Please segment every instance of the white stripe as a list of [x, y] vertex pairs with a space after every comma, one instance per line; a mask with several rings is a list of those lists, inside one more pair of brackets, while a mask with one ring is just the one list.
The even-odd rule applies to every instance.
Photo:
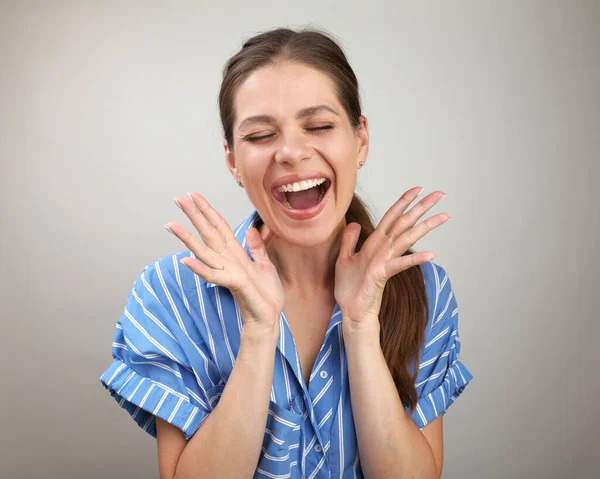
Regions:
[[181, 405], [183, 401], [183, 398], [179, 398], [179, 399], [176, 405], [168, 419], [168, 422], [171, 423], [173, 422], [175, 416]]
[[188, 419], [184, 425], [183, 429], [185, 432], [189, 426], [194, 418], [197, 414], [199, 409], [196, 407], [194, 407]]
[[317, 373], [321, 368], [323, 364], [329, 356], [332, 351], [332, 345], [330, 344], [328, 349], [324, 356], [323, 357], [319, 362], [310, 376], [309, 381], [312, 380]]
[[426, 344], [424, 348], [425, 349], [429, 348], [431, 345], [443, 337], [449, 330], [449, 326], [446, 327], [446, 328], [435, 337]]
[[450, 302], [453, 297], [454, 296], [452, 291], [450, 291], [446, 304], [443, 310], [441, 311], [436, 320], [434, 323], [434, 325], [438, 323], [446, 312], [449, 306]]
[[[180, 344], [175, 337], [168, 328], [166, 328], [162, 322], [157, 318], [146, 308], [142, 299], [138, 295], [136, 291], [132, 291], [133, 296], [138, 304], [142, 307], [144, 314], [154, 322], [157, 326], [177, 343]], [[147, 290], [151, 292], [154, 297], [158, 300], [158, 299], [150, 286], [142, 275], [142, 281]]]
[[116, 370], [112, 376], [106, 383], [110, 385], [114, 379], [121, 370], [127, 366], [123, 363], [116, 369]]
[[139, 405], [140, 408], [144, 408], [143, 407], [147, 399], [154, 388], [155, 386], [155, 384], [151, 384], [145, 395]]
[[153, 415], [149, 415], [148, 420], [147, 418], [146, 422], [143, 427], [144, 430], [147, 430], [148, 427], [154, 418], [154, 416]]
[[323, 455], [320, 460], [316, 467], [313, 471], [309, 477], [309, 479], [314, 479], [314, 478], [323, 465], [325, 461], [325, 455]]
[[128, 376], [121, 387], [119, 389], [116, 394], [120, 394], [122, 389], [125, 387], [132, 377], [136, 374], [135, 371], [132, 371]]
[[[205, 326], [209, 341], [209, 346], [212, 356], [212, 358], [218, 369], [219, 369], [215, 347], [214, 340], [207, 319], [203, 295], [201, 290], [200, 279], [199, 275], [194, 275], [197, 294], [200, 307], [201, 315], [203, 321]], [[206, 375], [210, 378], [208, 371], [208, 361], [206, 357], [204, 357]], [[196, 257], [193, 253], [190, 253], [192, 257]], [[214, 387], [214, 381], [213, 384]]]
[[437, 306], [439, 298], [440, 292], [439, 278], [437, 270], [437, 268], [435, 267], [433, 262], [428, 262], [431, 266], [433, 272], [435, 283], [435, 301], [433, 311], [431, 314], [431, 321], [430, 332], [433, 328], [435, 315], [435, 313], [437, 310]]
[[330, 409], [327, 414], [326, 414], [318, 425], [318, 427], [320, 430], [323, 426], [332, 415], [332, 409]]
[[265, 428], [265, 433], [267, 433], [275, 443], [279, 445], [283, 445], [285, 441], [276, 437], [271, 431], [269, 428]]
[[263, 453], [263, 457], [269, 460], [278, 462], [287, 461], [289, 458], [289, 452], [284, 456], [276, 457], [278, 456], [272, 456], [267, 453], [265, 448], [263, 446], [261, 449]]
[[160, 266], [159, 261], [155, 261], [155, 269], [164, 293], [168, 301], [180, 327], [183, 332], [189, 337], [186, 329], [180, 314], [173, 299], [171, 294], [165, 282]]
[[433, 398], [431, 392], [430, 394], [429, 392], [428, 397], [433, 407], [436, 418], [438, 415], [438, 414], [434, 399]]
[[340, 378], [341, 385], [340, 398], [338, 404], [338, 423], [339, 445], [340, 471], [343, 471], [344, 467], [344, 430], [343, 423], [344, 419], [343, 412], [343, 407], [342, 403], [344, 395], [345, 380], [344, 376], [345, 350], [343, 343], [342, 332], [340, 327], [338, 330], [338, 340], [339, 348], [341, 373]]
[[428, 382], [433, 380], [444, 374], [447, 371], [445, 370], [440, 371], [440, 372], [433, 374], [425, 380], [419, 383], [415, 384], [416, 389], [417, 388]]
[[159, 402], [156, 407], [152, 413], [153, 415], [157, 415], [157, 414], [160, 409], [160, 408], [167, 397], [168, 396], [168, 392], [165, 391], [162, 396]]
[[300, 429], [300, 425], [297, 425], [292, 422], [285, 419], [280, 416], [279, 416], [274, 412], [272, 410], [268, 410], [268, 415], [272, 416], [276, 421], [286, 426], [291, 427], [295, 430], [296, 430]]
[[147, 378], [142, 378], [141, 380], [136, 387], [132, 393], [127, 399], [129, 401], [133, 400], [132, 399], [135, 395], [138, 389], [141, 385], [146, 379]]
[[278, 475], [265, 471], [261, 468], [257, 468], [256, 473], [258, 473], [266, 476], [267, 477], [274, 479], [287, 479], [291, 477], [291, 472], [285, 475]]
[[431, 364], [435, 362], [439, 359], [445, 357], [449, 355], [449, 351], [445, 351], [430, 359], [422, 363], [420, 363], [419, 368], [420, 369]]
[[219, 319], [221, 324], [225, 343], [231, 360], [232, 368], [235, 364], [235, 358], [232, 351], [228, 336], [224, 319], [220, 297], [219, 288], [214, 288], [217, 307]]
[[126, 309], [125, 314], [130, 321], [146, 338], [150, 342], [166, 356], [179, 364], [181, 362], [169, 351], [165, 348], [148, 333], [136, 320]]
[[417, 404], [416, 408], [419, 415], [423, 423], [423, 425], [424, 427], [427, 423], [427, 421], [419, 404]]
[[333, 375], [331, 375], [329, 380], [316, 397], [313, 402], [313, 406], [316, 405], [330, 387], [333, 381]]
[[354, 479], [357, 479], [357, 468], [359, 460], [359, 453], [358, 448], [357, 446], [355, 459], [353, 465], [353, 473]]
[[183, 378], [182, 377], [181, 373], [170, 367], [166, 365], [159, 362], [153, 361], [136, 361], [132, 359], [130, 364], [150, 364], [154, 366], [165, 370], [170, 372], [179, 378]]

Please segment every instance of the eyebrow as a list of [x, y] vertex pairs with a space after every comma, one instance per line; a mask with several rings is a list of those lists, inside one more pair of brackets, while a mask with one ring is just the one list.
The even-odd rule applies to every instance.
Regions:
[[[317, 105], [304, 108], [298, 111], [296, 115], [296, 119], [301, 119], [312, 116], [318, 113], [326, 111], [334, 114], [340, 116], [335, 110], [330, 107], [326, 105]], [[251, 124], [260, 123], [264, 123], [271, 124], [276, 122], [276, 118], [271, 115], [261, 114], [263, 115], [256, 115], [245, 118], [239, 125], [238, 130], [240, 130], [245, 126]]]

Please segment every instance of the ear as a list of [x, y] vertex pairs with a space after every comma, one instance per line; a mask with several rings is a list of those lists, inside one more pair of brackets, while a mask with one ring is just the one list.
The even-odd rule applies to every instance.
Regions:
[[369, 143], [368, 122], [366, 117], [362, 114], [359, 118], [359, 126], [356, 134], [357, 136], [357, 155], [356, 164], [357, 168], [361, 167], [360, 162], [365, 163], [367, 158]]
[[226, 139], [223, 139], [223, 147], [224, 147], [226, 163], [229, 170], [236, 181], [241, 179], [238, 176], [237, 166], [236, 165], [234, 152], [230, 150]]

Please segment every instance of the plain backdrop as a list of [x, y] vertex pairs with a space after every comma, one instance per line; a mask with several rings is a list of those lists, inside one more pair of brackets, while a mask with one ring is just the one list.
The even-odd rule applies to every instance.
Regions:
[[445, 416], [445, 478], [599, 478], [600, 389], [598, 375], [599, 266], [600, 48], [600, 2], [562, 1], [451, 2], [361, 1], [133, 1], [57, 2], [0, 2], [1, 309], [2, 339], [0, 476], [15, 478], [158, 478], [155, 440], [138, 427], [102, 386], [98, 377], [110, 365], [113, 332], [134, 280], [146, 264], [187, 248], [162, 227], [169, 220], [192, 226], [171, 199], [188, 191], [200, 191], [233, 226], [239, 224], [253, 209], [225, 166], [216, 102], [223, 65], [249, 36], [272, 27], [312, 25], [326, 29], [340, 40], [359, 79], [371, 136], [369, 160], [359, 174], [358, 191], [380, 217], [406, 189], [419, 185], [448, 194], [426, 217], [446, 211], [453, 219], [421, 240], [414, 248], [434, 251], [451, 279], [458, 303], [461, 358], [475, 377]]

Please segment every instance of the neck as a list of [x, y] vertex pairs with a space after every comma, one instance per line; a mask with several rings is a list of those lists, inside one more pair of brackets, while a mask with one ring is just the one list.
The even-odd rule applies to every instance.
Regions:
[[265, 245], [267, 253], [278, 273], [284, 289], [293, 289], [301, 293], [309, 294], [324, 290], [333, 291], [335, 275], [335, 264], [339, 254], [342, 233], [346, 225], [344, 217], [339, 226], [325, 242], [309, 247], [301, 246], [291, 243], [279, 236], [274, 235], [263, 222], [259, 229], [262, 239], [268, 238]]

